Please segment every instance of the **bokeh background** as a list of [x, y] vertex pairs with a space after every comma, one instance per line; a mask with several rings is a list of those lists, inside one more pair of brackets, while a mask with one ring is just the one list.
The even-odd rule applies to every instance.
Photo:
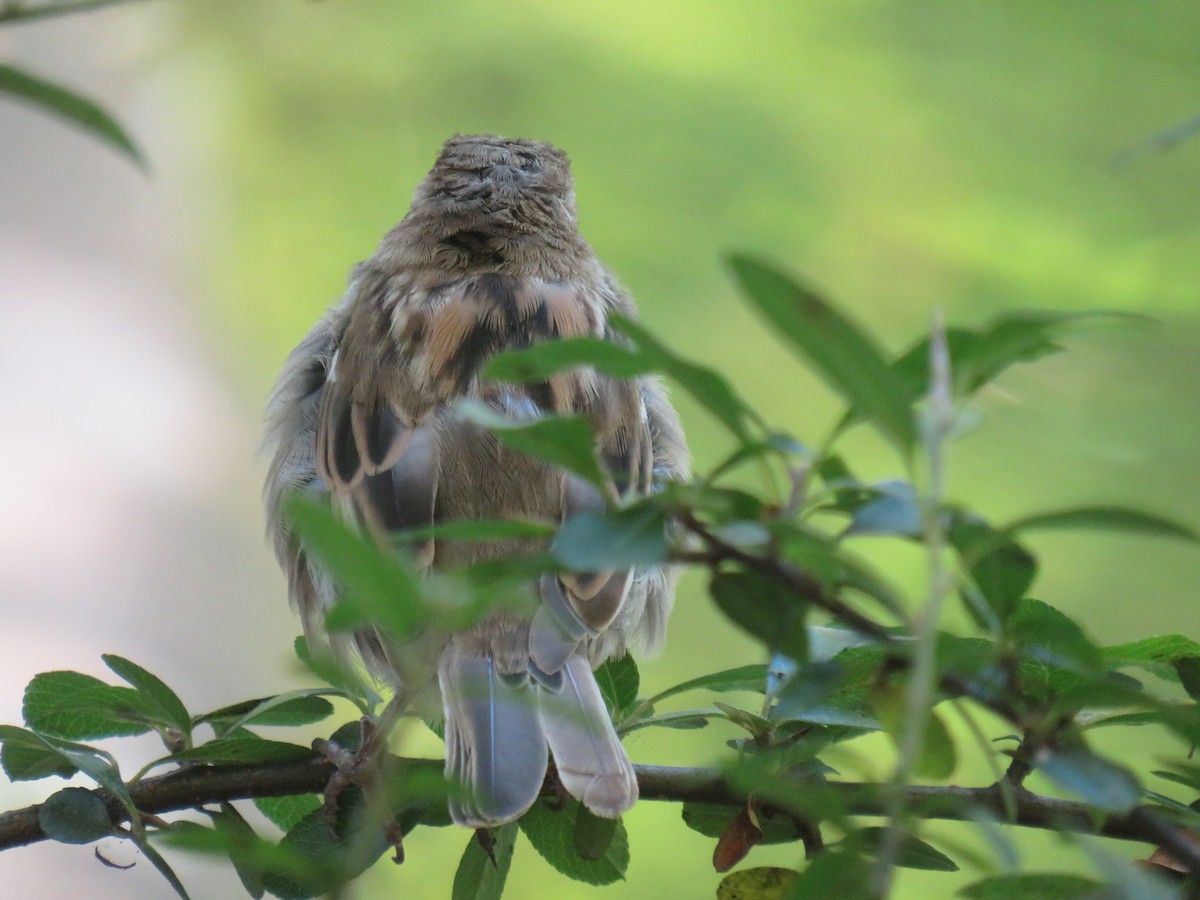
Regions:
[[[1019, 308], [1135, 310], [1159, 318], [1158, 328], [1100, 329], [1070, 340], [1070, 353], [1012, 371], [978, 401], [984, 422], [953, 446], [951, 494], [996, 519], [1081, 502], [1129, 503], [1200, 526], [1200, 318], [1200, 137], [1160, 152], [1145, 142], [1196, 113], [1200, 14], [1192, 2], [993, 0], [847, 0], [834, 4], [561, 0], [373, 0], [161, 0], [0, 30], [0, 58], [98, 98], [127, 126], [152, 163], [148, 179], [93, 139], [0, 96], [0, 721], [19, 722], [22, 687], [35, 672], [66, 667], [105, 676], [101, 652], [128, 655], [167, 679], [196, 711], [305, 684], [290, 658], [295, 625], [261, 534], [259, 412], [283, 356], [341, 290], [348, 270], [406, 210], [411, 191], [449, 134], [482, 131], [552, 140], [572, 155], [584, 233], [639, 300], [645, 321], [681, 353], [717, 365], [768, 418], [815, 444], [841, 412], [833, 398], [773, 339], [736, 295], [720, 260], [729, 249], [754, 249], [805, 275], [898, 351], [917, 337], [940, 306], [951, 323], [971, 324]], [[1171, 631], [1200, 634], [1200, 551], [1185, 545], [1090, 535], [1041, 535], [1031, 542], [1043, 561], [1035, 595], [1079, 617], [1106, 644]], [[634, 857], [624, 886], [593, 889], [559, 877], [521, 838], [510, 882], [513, 896], [712, 897], [711, 843], [682, 827], [676, 807], [643, 802], [628, 818]], [[24, 898], [172, 896], [150, 866], [119, 845], [104, 851], [133, 870], [104, 869], [86, 848], [44, 845], [0, 857], [4, 891]], [[758, 658], [753, 645], [719, 621], [694, 578], [684, 581], [666, 654], [642, 668], [647, 689]], [[355, 896], [446, 896], [466, 833], [426, 829], [412, 837], [403, 867], [380, 864], [360, 881]], [[730, 731], [641, 733], [629, 743], [637, 762], [718, 763]], [[1047, 834], [1020, 835], [1024, 868], [1086, 869], [1086, 858]], [[237, 896], [237, 880], [224, 867], [172, 857], [199, 900]], [[1133, 762], [1176, 747], [1136, 730], [1106, 736], [1099, 746]], [[846, 452], [873, 479], [900, 474], [883, 445], [855, 434]], [[727, 449], [717, 428], [680, 401], [700, 467]], [[946, 896], [971, 877], [902, 873], [897, 896]], [[47, 785], [0, 783], [3, 809], [43, 799]], [[884, 748], [847, 755], [848, 776], [886, 772]], [[919, 559], [882, 556], [896, 582], [920, 591]], [[748, 864], [797, 864], [797, 848], [756, 849]], [[958, 781], [988, 783], [978, 752], [967, 750]], [[436, 739], [412, 731], [403, 749], [438, 755]], [[130, 769], [155, 755], [153, 742], [129, 742]], [[939, 825], [929, 833], [971, 844], [967, 829]]]

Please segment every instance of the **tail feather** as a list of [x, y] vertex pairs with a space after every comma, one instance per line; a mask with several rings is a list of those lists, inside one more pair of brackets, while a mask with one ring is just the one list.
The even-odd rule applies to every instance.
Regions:
[[538, 693], [529, 680], [500, 674], [492, 657], [464, 655], [453, 644], [446, 650], [438, 670], [445, 714], [446, 776], [464, 789], [451, 797], [450, 812], [456, 824], [477, 828], [494, 826], [518, 818], [532, 805], [542, 787], [547, 767], [546, 739], [538, 712]]
[[614, 729], [588, 661], [581, 653], [569, 657], [563, 668], [564, 682], [561, 691], [541, 693], [539, 708], [541, 722], [563, 786], [596, 815], [615, 819], [631, 808], [638, 798], [638, 786], [632, 765]]

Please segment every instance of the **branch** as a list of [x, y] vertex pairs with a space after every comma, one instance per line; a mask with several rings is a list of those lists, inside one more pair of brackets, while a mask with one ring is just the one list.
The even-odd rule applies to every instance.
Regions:
[[[1200, 854], [1169, 825], [1154, 807], [1141, 807], [1125, 815], [1098, 817], [1094, 808], [1081, 803], [1040, 796], [1025, 790], [1007, 788], [1012, 806], [1006, 806], [1003, 787], [996, 785], [983, 788], [904, 786], [907, 802], [928, 819], [966, 820], [972, 810], [989, 810], [998, 820], [1024, 827], [1071, 831], [1155, 845], [1166, 844], [1194, 871], [1200, 870]], [[145, 814], [159, 814], [239, 799], [320, 793], [335, 770], [332, 764], [316, 756], [310, 760], [242, 766], [198, 766], [147, 779], [129, 786], [134, 804]], [[730, 806], [732, 813], [748, 801], [747, 793], [734, 787], [719, 769], [639, 765], [635, 767], [643, 800], [704, 803]], [[852, 815], [879, 816], [886, 814], [886, 800], [879, 784], [828, 781], [823, 787], [832, 792]], [[15, 848], [48, 839], [38, 823], [38, 804], [0, 814], [0, 850]], [[128, 818], [123, 806], [100, 788], [93, 792], [105, 800], [114, 824]], [[397, 765], [442, 767], [441, 760], [397, 759]]]

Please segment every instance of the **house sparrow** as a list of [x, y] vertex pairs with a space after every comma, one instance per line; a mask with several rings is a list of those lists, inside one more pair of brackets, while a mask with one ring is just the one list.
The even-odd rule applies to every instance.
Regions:
[[[594, 486], [558, 467], [507, 448], [485, 429], [461, 417], [455, 403], [467, 397], [517, 420], [548, 414], [583, 414], [593, 426], [597, 449], [616, 490], [645, 494], [656, 480], [687, 478], [690, 460], [679, 420], [660, 384], [654, 378], [614, 379], [583, 366], [526, 386], [484, 379], [479, 372], [495, 353], [544, 341], [582, 336], [621, 341], [608, 322], [609, 314], [635, 315], [635, 305], [580, 234], [568, 157], [549, 143], [477, 135], [450, 138], [415, 194], [409, 212], [353, 272], [343, 301], [320, 321], [288, 358], [267, 411], [267, 445], [273, 456], [266, 485], [269, 531], [309, 639], [318, 637], [339, 590], [289, 527], [283, 503], [298, 491], [328, 496], [336, 509], [387, 547], [392, 532], [464, 519], [532, 518], [559, 521], [584, 510], [603, 511], [608, 501]], [[457, 633], [425, 633], [399, 646], [371, 627], [345, 637], [377, 676], [396, 687], [398, 702], [420, 711], [422, 698], [439, 697], [445, 728], [447, 778], [466, 787], [451, 799], [451, 817], [462, 826], [488, 827], [516, 819], [532, 805], [544, 781], [549, 746], [564, 788], [597, 815], [617, 818], [637, 801], [638, 786], [593, 677], [593, 667], [635, 645], [652, 651], [662, 644], [675, 578], [665, 570], [546, 574], [529, 590], [537, 595], [531, 615], [496, 610]], [[413, 548], [417, 566], [444, 569], [511, 553], [514, 542], [475, 543], [425, 540]]]

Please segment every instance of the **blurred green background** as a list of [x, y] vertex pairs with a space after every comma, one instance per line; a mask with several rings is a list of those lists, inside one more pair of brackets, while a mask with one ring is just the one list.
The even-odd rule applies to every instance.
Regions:
[[[106, 34], [139, 33], [137, 63], [125, 76], [152, 78], [167, 137], [145, 149], [171, 171], [189, 234], [171, 248], [173, 277], [195, 308], [203, 343], [247, 422], [256, 416], [283, 357], [343, 287], [348, 271], [401, 215], [444, 138], [459, 131], [550, 139], [572, 156], [584, 234], [637, 298], [645, 321], [680, 353], [719, 367], [767, 418], [812, 445], [823, 440], [841, 407], [765, 330], [732, 288], [721, 258], [731, 248], [761, 252], [803, 275], [898, 351], [917, 338], [939, 306], [950, 323], [971, 324], [1016, 308], [1135, 310], [1161, 319], [1159, 328], [1101, 329], [1070, 340], [1070, 353], [1009, 373], [979, 400], [984, 423], [953, 446], [951, 496], [996, 520], [1079, 502], [1127, 503], [1199, 526], [1200, 358], [1200, 137], [1165, 152], [1128, 152], [1196, 112], [1200, 11], [1190, 2], [959, 0], [722, 3], [705, 0], [442, 2], [211, 0], [202, 4], [134, 5], [110, 16]], [[1172, 630], [1200, 635], [1199, 554], [1185, 545], [1087, 535], [1054, 535], [1031, 540], [1043, 567], [1034, 595], [1081, 618], [1095, 638], [1108, 644]], [[627, 818], [634, 855], [627, 881], [609, 896], [712, 896], [711, 843], [682, 827], [675, 807], [644, 802]], [[642, 669], [650, 691], [720, 667], [757, 661], [755, 647], [714, 615], [696, 578], [682, 589], [666, 653]], [[360, 896], [446, 896], [466, 833], [424, 830], [412, 837], [403, 867], [380, 864], [363, 879]], [[698, 733], [640, 734], [629, 743], [635, 762], [716, 763], [732, 733], [715, 727]], [[600, 896], [550, 870], [522, 839], [511, 876], [512, 896]], [[1086, 859], [1044, 834], [1021, 835], [1024, 868], [1087, 868]], [[854, 432], [845, 449], [857, 472], [872, 479], [902, 474], [882, 443]], [[699, 468], [728, 450], [720, 431], [683, 398], [680, 402]], [[972, 877], [904, 873], [896, 896], [947, 896]], [[1131, 730], [1098, 745], [1136, 763], [1170, 745]], [[894, 579], [919, 597], [922, 563], [912, 554], [879, 552]], [[864, 744], [844, 774], [883, 774], [890, 759], [883, 744]], [[252, 639], [274, 672], [284, 668], [289, 632]], [[960, 783], [988, 783], [977, 750], [965, 744]], [[749, 864], [797, 864], [798, 848], [755, 850]], [[284, 603], [279, 579], [256, 603]], [[966, 828], [932, 829], [978, 846]]]

